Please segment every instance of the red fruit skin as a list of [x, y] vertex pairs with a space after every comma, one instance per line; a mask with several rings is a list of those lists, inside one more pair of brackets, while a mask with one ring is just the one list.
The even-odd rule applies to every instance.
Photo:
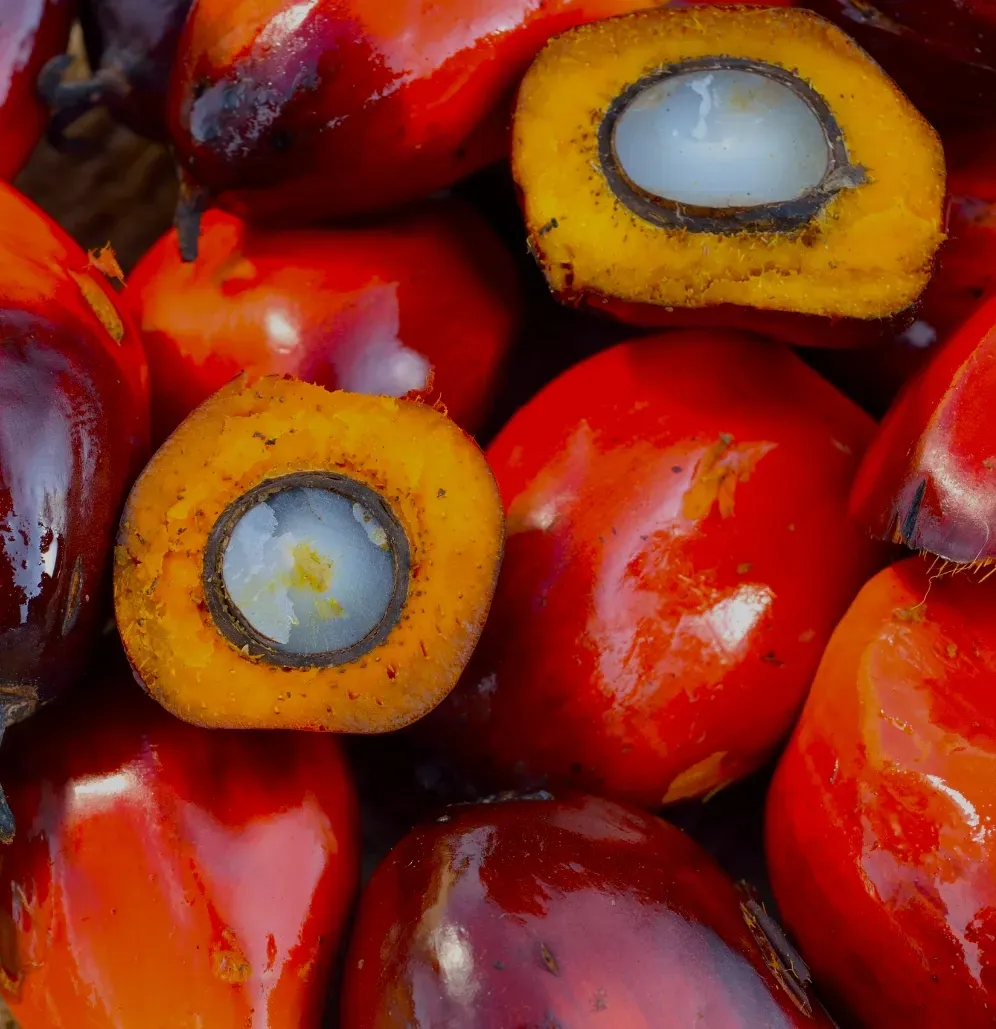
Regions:
[[834, 1024], [801, 987], [789, 993], [790, 974], [771, 952], [773, 972], [745, 918], [746, 897], [696, 844], [672, 825], [602, 799], [577, 796], [571, 799], [507, 801], [458, 809], [408, 835], [377, 869], [363, 897], [348, 956], [343, 998], [342, 1029], [407, 1029], [410, 1025], [443, 1029], [506, 1029], [510, 1027], [568, 1026], [574, 1029], [757, 1029], [764, 1027], [826, 1027]]
[[522, 304], [514, 263], [490, 228], [467, 204], [446, 200], [427, 203], [388, 222], [357, 228], [270, 231], [253, 229], [234, 216], [215, 210], [204, 216], [198, 259], [188, 264], [181, 260], [175, 230], [163, 237], [140, 262], [129, 279], [125, 296], [143, 335], [151, 366], [154, 436], [160, 442], [195, 407], [244, 369], [253, 375], [290, 374], [331, 389], [403, 394], [423, 388], [431, 366], [431, 394], [441, 399], [458, 425], [475, 432], [487, 416], [502, 364], [519, 326]]
[[851, 511], [877, 535], [961, 564], [996, 558], [996, 542], [990, 536], [996, 513], [996, 457], [993, 446], [991, 397], [996, 386], [996, 295], [990, 296], [946, 343], [922, 372], [907, 385], [886, 417], [860, 465], [851, 496]]
[[88, 268], [88, 258], [58, 227], [11, 188], [0, 184], [0, 475], [0, 704], [9, 719], [23, 717], [72, 683], [80, 674], [102, 611], [103, 590], [114, 531], [127, 488], [144, 459], [148, 442], [148, 375], [136, 330], [116, 305], [115, 295], [100, 272]]
[[775, 774], [767, 809], [767, 855], [774, 893], [787, 926], [821, 984], [837, 993], [864, 1025], [878, 1029], [981, 1029], [992, 1026], [996, 987], [996, 851], [992, 831], [996, 803], [996, 592], [963, 574], [930, 580], [924, 559], [912, 557], [878, 574], [860, 593], [831, 640], [797, 728]]
[[0, 178], [8, 180], [14, 177], [26, 161], [41, 136], [48, 114], [36, 93], [35, 84], [42, 66], [51, 58], [66, 51], [76, 5], [70, 0], [7, 0], [0, 15], [0, 80], [4, 85], [0, 93]]
[[136, 689], [122, 658], [105, 659], [87, 688], [17, 730], [4, 762], [8, 797], [20, 827], [16, 842], [4, 851], [0, 877], [4, 996], [22, 1029], [172, 1029], [176, 1027], [318, 1029], [329, 973], [358, 875], [357, 811], [352, 782], [338, 742], [329, 734], [202, 731], [172, 718]]
[[480, 644], [458, 687], [424, 723], [438, 744], [478, 776], [500, 787], [574, 786], [647, 807], [703, 796], [759, 768], [788, 733], [833, 626], [882, 555], [845, 516], [847, 492], [857, 460], [875, 428], [872, 420], [787, 350], [731, 332], [675, 332], [617, 346], [569, 370], [515, 415], [487, 451], [508, 512], [506, 551], [495, 600]]
[[549, 38], [578, 24], [656, 4], [663, 0], [446, 0], [431, 4], [387, 3], [382, 0], [320, 0], [308, 5], [289, 0], [196, 0], [182, 35], [170, 93], [170, 129], [182, 165], [194, 181], [220, 197], [222, 205], [257, 220], [276, 217], [307, 221], [364, 213], [427, 195], [506, 155], [512, 97], [523, 72]]

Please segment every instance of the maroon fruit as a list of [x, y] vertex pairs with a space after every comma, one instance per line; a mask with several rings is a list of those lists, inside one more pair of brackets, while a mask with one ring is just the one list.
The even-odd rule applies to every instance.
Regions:
[[375, 873], [362, 900], [345, 972], [342, 1029], [499, 1029], [543, 1027], [598, 1029], [751, 1029], [834, 1025], [810, 993], [807, 973], [761, 905], [735, 886], [699, 846], [672, 825], [612, 802], [584, 796], [555, 801], [542, 795], [538, 798], [453, 808], [436, 823], [416, 829], [396, 847]]

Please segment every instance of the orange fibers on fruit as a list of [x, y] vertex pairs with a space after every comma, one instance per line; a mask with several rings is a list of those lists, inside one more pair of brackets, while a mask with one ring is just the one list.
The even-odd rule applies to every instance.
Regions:
[[132, 490], [121, 524], [115, 560], [115, 605], [118, 628], [137, 677], [151, 695], [178, 717], [203, 726], [379, 732], [400, 728], [430, 711], [452, 688], [476, 644], [490, 605], [505, 538], [502, 505], [491, 470], [477, 445], [442, 413], [419, 403], [326, 390], [293, 379], [267, 376], [251, 384], [243, 377], [214, 395], [187, 418], [156, 454]]
[[925, 287], [943, 233], [944, 159], [938, 136], [875, 62], [844, 33], [818, 15], [799, 9], [697, 7], [651, 10], [588, 24], [553, 39], [537, 58], [521, 85], [514, 122], [513, 169], [522, 197], [532, 248], [554, 291], [570, 304], [601, 298], [685, 308], [729, 304], [820, 315], [879, 318], [909, 306]]

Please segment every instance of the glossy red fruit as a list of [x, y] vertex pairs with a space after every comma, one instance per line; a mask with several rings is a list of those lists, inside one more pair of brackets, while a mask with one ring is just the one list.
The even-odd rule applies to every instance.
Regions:
[[992, 295], [970, 317], [899, 396], [862, 461], [851, 496], [852, 510], [875, 534], [958, 563], [987, 562], [996, 557], [996, 542], [991, 535], [996, 519], [996, 453], [993, 445], [991, 397], [996, 386], [996, 295]]
[[519, 79], [539, 49], [552, 36], [580, 23], [653, 5], [661, 0], [445, 0], [433, 4], [387, 3], [382, 0], [197, 0], [184, 30], [171, 89], [171, 129], [181, 162], [193, 181], [223, 199], [224, 204], [255, 219], [278, 216], [310, 221], [371, 211], [432, 193], [506, 154], [510, 104]]
[[342, 1029], [406, 1029], [412, 1025], [444, 1029], [508, 1029], [513, 1026], [569, 1026], [573, 1029], [750, 1029], [833, 1025], [809, 992], [804, 967], [779, 951], [784, 938], [761, 907], [738, 889], [693, 841], [665, 822], [601, 799], [579, 797], [566, 800], [532, 799], [454, 808], [435, 824], [416, 829], [401, 842], [376, 871], [363, 897], [346, 965]]
[[5, 0], [0, 11], [0, 80], [4, 85], [0, 98], [0, 178], [11, 180], [27, 160], [43, 132], [47, 112], [36, 93], [35, 83], [41, 69], [48, 60], [65, 51], [75, 11], [74, 0]]
[[255, 375], [285, 373], [334, 389], [399, 396], [425, 390], [445, 403], [452, 418], [469, 432], [478, 429], [488, 412], [503, 361], [519, 325], [521, 302], [514, 264], [491, 230], [469, 206], [449, 200], [429, 202], [391, 221], [358, 228], [269, 231], [252, 229], [234, 216], [213, 210], [204, 219], [199, 258], [191, 264], [181, 260], [175, 231], [168, 234], [143, 258], [130, 277], [125, 295], [144, 337], [151, 369], [155, 439], [162, 440], [196, 406], [244, 369]]
[[63, 54], [46, 63], [39, 81], [39, 88], [52, 113], [50, 132], [56, 142], [67, 127], [92, 108], [103, 105], [132, 130], [154, 138], [166, 138], [166, 105], [170, 75], [180, 34], [193, 0], [81, 0], [80, 20], [92, 74], [90, 78], [73, 80], [65, 76], [73, 62], [72, 57]]
[[358, 863], [356, 799], [339, 744], [332, 735], [198, 730], [171, 717], [136, 688], [121, 657], [105, 659], [86, 688], [18, 731], [4, 762], [10, 801], [22, 829], [0, 866], [0, 954], [3, 994], [22, 1029], [172, 1029], [176, 1027], [318, 1029], [330, 968], [356, 884]]
[[[113, 535], [126, 492], [146, 453], [149, 419], [147, 369], [136, 331], [117, 306], [114, 293], [101, 273], [88, 265], [88, 257], [57, 227], [11, 188], [0, 185], [0, 328], [0, 669], [0, 728], [26, 716], [74, 682], [81, 673], [101, 616]], [[0, 809], [0, 839], [13, 829]]]
[[981, 1029], [992, 1026], [996, 995], [996, 845], [992, 829], [996, 796], [996, 590], [963, 574], [930, 580], [927, 561], [913, 557], [880, 573], [861, 591], [830, 642], [798, 726], [775, 775], [767, 811], [767, 848], [773, 888], [786, 923], [821, 983], [835, 991], [865, 1026], [877, 1029]]
[[488, 624], [461, 684], [426, 723], [432, 735], [476, 773], [499, 786], [574, 785], [648, 807], [706, 795], [760, 767], [790, 729], [833, 626], [878, 560], [879, 553], [845, 517], [847, 491], [857, 461], [873, 430], [873, 422], [789, 351], [733, 332], [678, 332], [612, 348], [566, 372], [515, 415], [487, 452], [506, 504], [508, 523], [504, 563]]

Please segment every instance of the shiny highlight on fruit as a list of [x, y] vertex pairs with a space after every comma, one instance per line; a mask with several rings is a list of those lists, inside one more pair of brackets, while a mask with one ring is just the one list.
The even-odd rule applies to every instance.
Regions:
[[509, 532], [501, 578], [485, 632], [458, 686], [421, 726], [473, 776], [495, 789], [579, 788], [656, 810], [663, 804], [705, 798], [760, 768], [775, 753], [796, 719], [826, 640], [856, 591], [881, 561], [880, 548], [846, 518], [848, 492], [860, 455], [874, 431], [874, 422], [788, 350], [741, 333], [680, 331], [618, 345], [570, 368], [519, 410], [490, 445], [487, 454], [506, 504]]
[[341, 1029], [401, 1029], [415, 1026], [468, 1029], [568, 1026], [572, 1029], [686, 1029], [834, 1029], [813, 991], [806, 967], [747, 887], [738, 888], [693, 840], [666, 822], [599, 797], [534, 794], [451, 808], [434, 823], [416, 827], [394, 849], [375, 872], [362, 899], [345, 963]]
[[996, 378], [996, 297], [991, 296], [966, 320], [903, 391], [883, 421], [858, 470], [851, 496], [851, 510], [876, 535], [958, 564], [990, 564], [996, 557], [996, 541], [991, 530], [996, 523], [996, 455], [993, 443], [992, 395]]
[[170, 116], [172, 138], [185, 182], [177, 217], [182, 253], [191, 261], [197, 254], [199, 216], [211, 202], [256, 220], [309, 222], [374, 212], [429, 195], [506, 156], [510, 109], [517, 85], [533, 57], [550, 37], [584, 22], [637, 10], [665, 0], [474, 0], [438, 0], [432, 3], [396, 3], [376, 0], [198, 0], [186, 22], [171, 85]]
[[863, 587], [831, 638], [794, 734], [781, 759], [769, 793], [766, 826], [767, 862], [776, 900], [787, 927], [820, 982], [858, 1024], [876, 1029], [989, 1029], [996, 1000], [996, 839], [992, 830], [996, 795], [996, 585], [965, 574], [937, 577], [928, 560], [914, 556], [880, 572]]
[[513, 168], [521, 192], [531, 246], [553, 289], [568, 304], [611, 302], [695, 308], [732, 304], [783, 312], [869, 319], [892, 315], [911, 304], [925, 287], [942, 233], [944, 154], [933, 130], [885, 75], [846, 35], [819, 16], [799, 9], [715, 8], [649, 10], [580, 27], [553, 39], [535, 61], [520, 90], [515, 118]]
[[160, 449], [131, 492], [116, 551], [115, 596], [118, 627], [137, 677], [152, 695], [177, 716], [204, 726], [323, 729], [374, 733], [398, 728], [424, 715], [453, 687], [480, 634], [493, 594], [504, 539], [503, 509], [492, 474], [478, 446], [444, 415], [422, 403], [325, 390], [294, 379], [268, 376], [251, 383], [242, 376], [195, 410]]

